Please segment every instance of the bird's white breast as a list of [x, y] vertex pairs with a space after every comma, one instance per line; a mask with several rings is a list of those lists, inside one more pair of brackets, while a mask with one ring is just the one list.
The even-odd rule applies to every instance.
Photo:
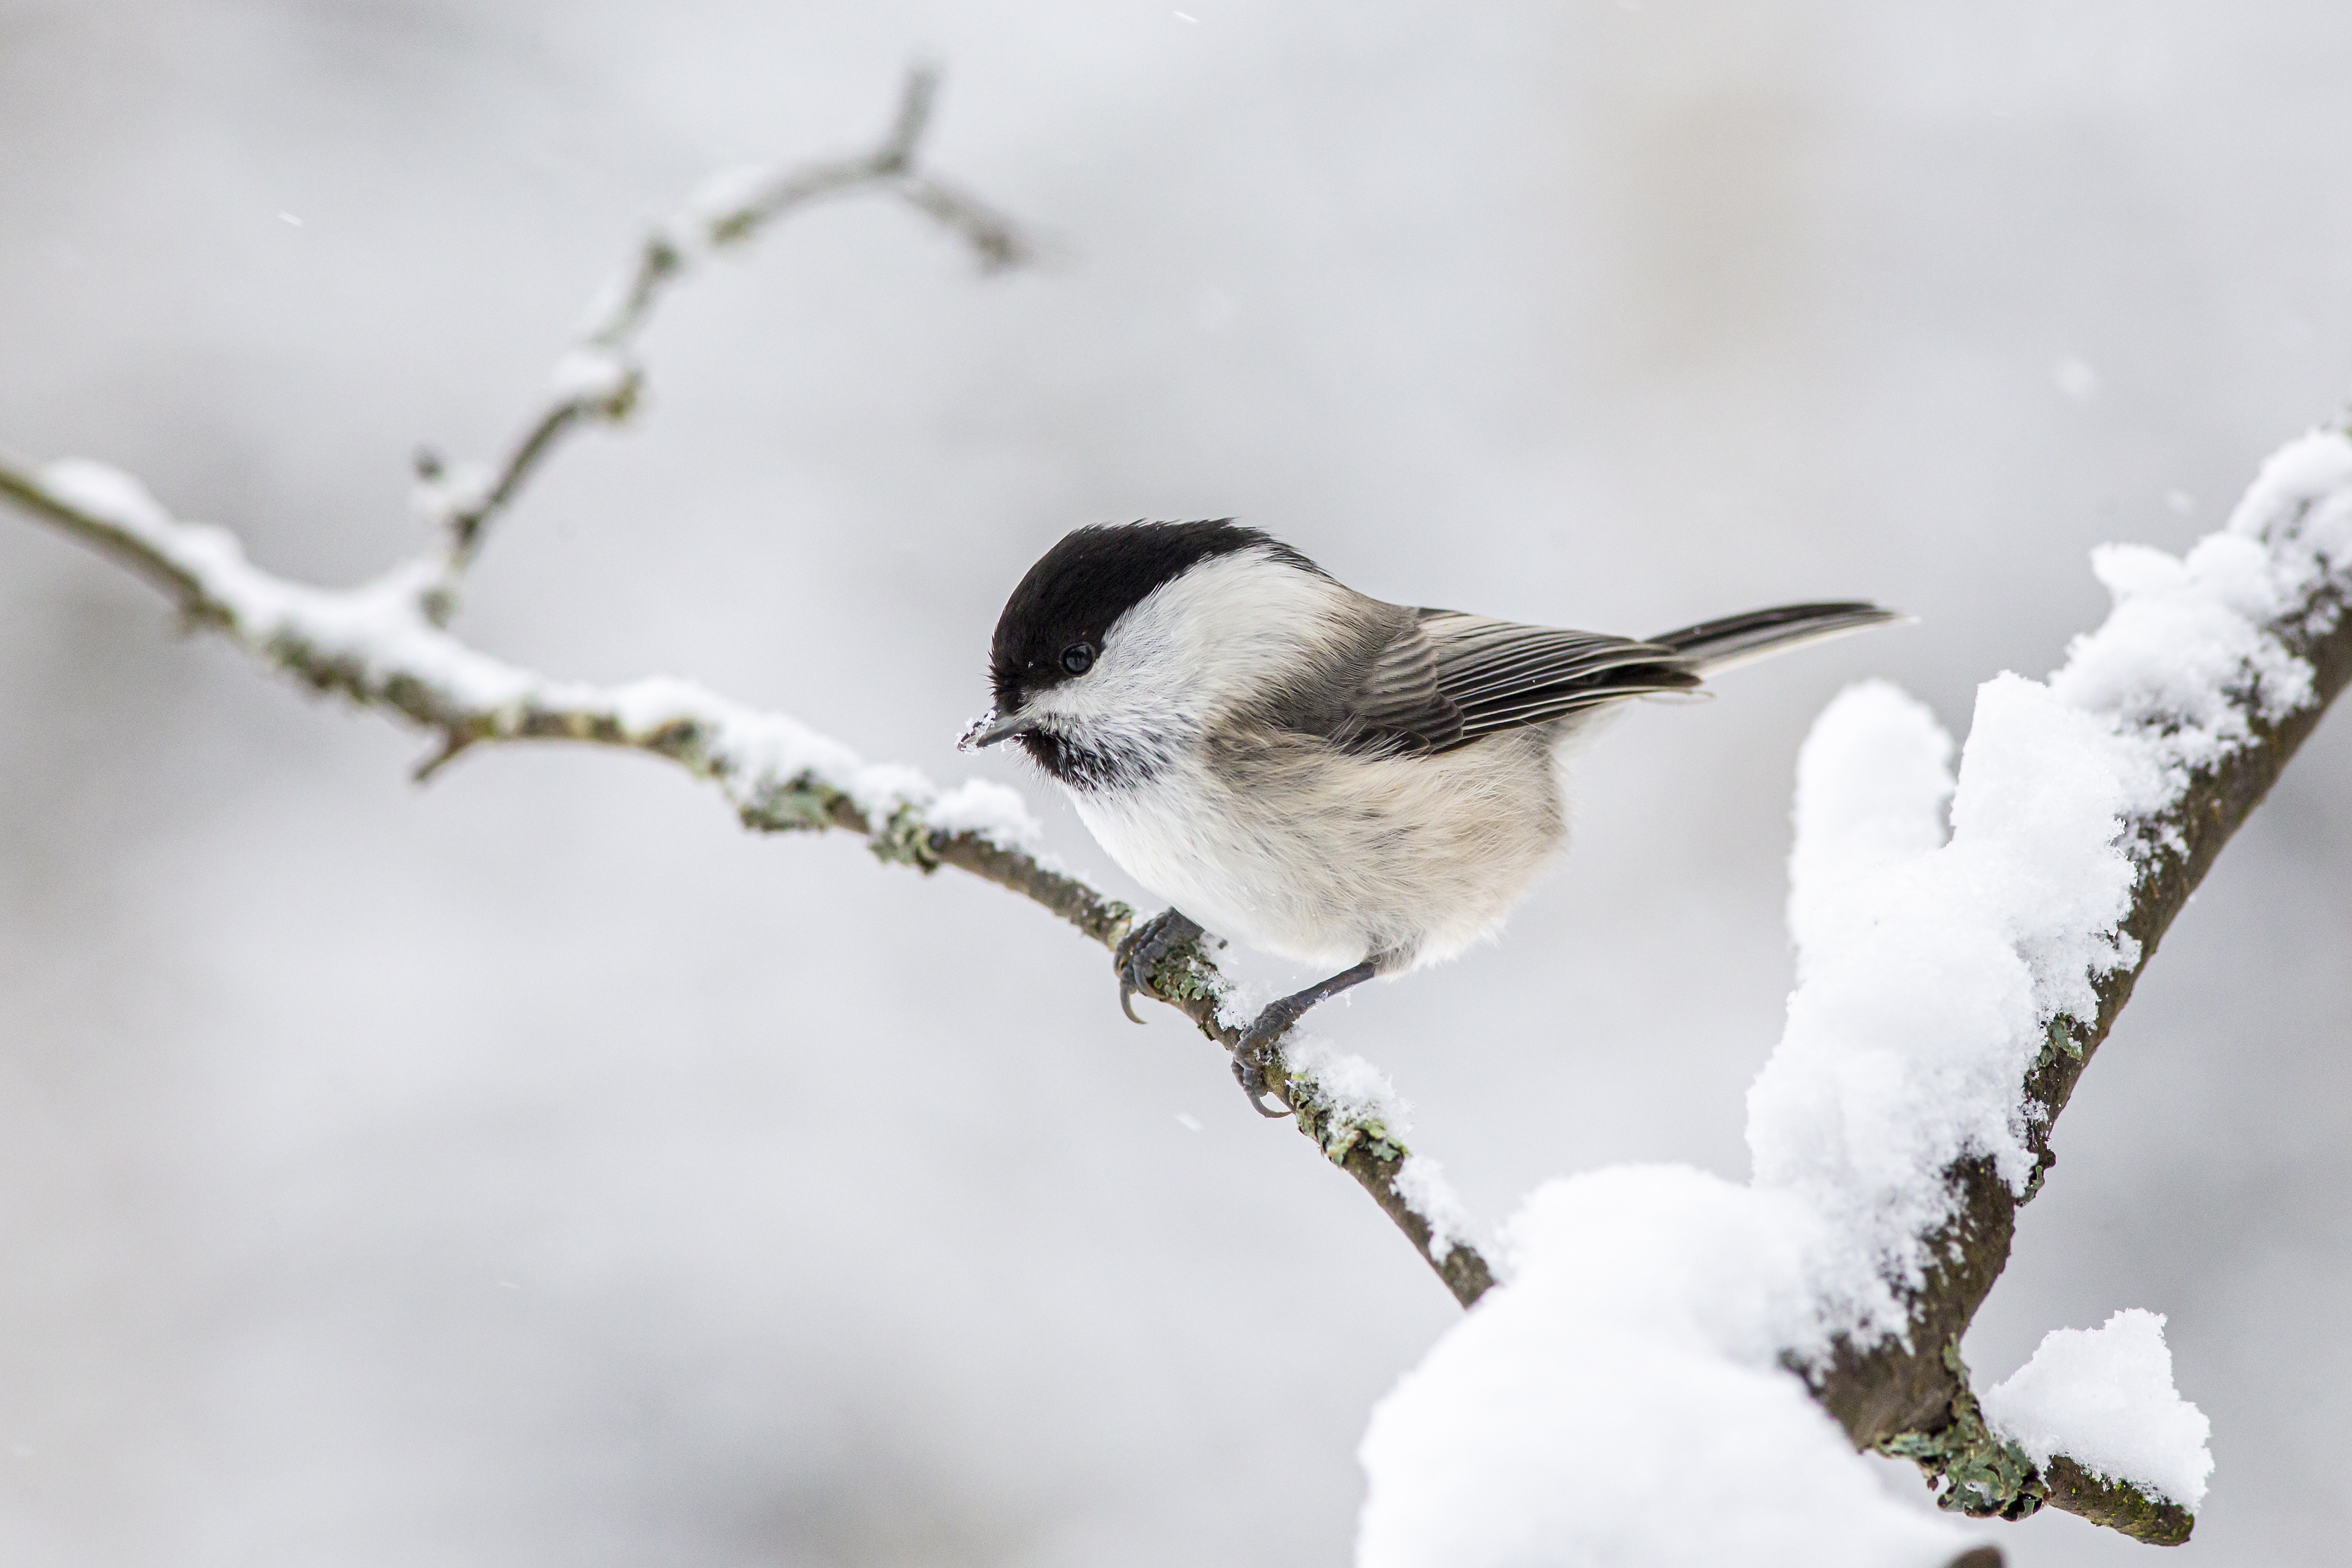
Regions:
[[1312, 740], [1283, 739], [1237, 770], [1191, 755], [1141, 784], [1116, 790], [1073, 791], [1079, 814], [1102, 847], [1137, 881], [1214, 932], [1303, 963], [1338, 969], [1374, 956], [1389, 973], [1450, 957], [1494, 933], [1565, 841], [1565, 821], [1549, 736], [1531, 729], [1504, 733], [1438, 757], [1357, 758]]

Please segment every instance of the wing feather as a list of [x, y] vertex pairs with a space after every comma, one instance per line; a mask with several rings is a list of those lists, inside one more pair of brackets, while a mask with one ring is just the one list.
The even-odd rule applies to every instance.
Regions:
[[1661, 644], [1441, 611], [1421, 611], [1384, 645], [1349, 709], [1347, 719], [1330, 738], [1351, 748], [1443, 752], [1498, 730], [1546, 723], [1595, 706], [1651, 694], [1687, 691], [1699, 682], [1673, 650]]
[[1690, 690], [1699, 682], [1672, 649], [1657, 643], [1597, 633], [1528, 625], [1454, 613], [1423, 612], [1423, 623], [1433, 644], [1439, 687], [1461, 710], [1463, 742], [1502, 729], [1548, 723], [1584, 710], [1642, 695]]
[[1317, 730], [1339, 744], [1359, 750], [1446, 751], [1500, 730], [1549, 723], [1585, 710], [1640, 696], [1691, 692], [1709, 674], [1781, 650], [1902, 618], [1863, 601], [1784, 605], [1710, 622], [1642, 640], [1529, 625], [1443, 610], [1393, 611], [1395, 619], [1375, 631], [1361, 685], [1346, 704], [1337, 727]]
[[1401, 615], [1401, 625], [1378, 653], [1330, 739], [1353, 750], [1440, 751], [1460, 743], [1460, 712], [1443, 690], [1433, 647], [1418, 617]]

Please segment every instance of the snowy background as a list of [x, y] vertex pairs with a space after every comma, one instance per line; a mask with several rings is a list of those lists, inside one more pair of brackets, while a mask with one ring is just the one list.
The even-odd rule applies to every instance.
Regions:
[[[1322, 1027], [1394, 1071], [1464, 1194], [1492, 1217], [1544, 1176], [1619, 1160], [1677, 1159], [1742, 1176], [1744, 1090], [1780, 1031], [1790, 784], [1806, 723], [1845, 682], [1885, 674], [1964, 726], [1975, 684], [2005, 667], [2042, 674], [2105, 610], [2084, 552], [2118, 537], [2177, 549], [2217, 524], [2259, 460], [2352, 385], [2351, 12], [2322, 4], [1740, 5], [812, 5], [0, 0], [0, 443], [121, 464], [182, 513], [236, 525], [266, 565], [342, 583], [408, 550], [406, 453], [487, 454], [509, 434], [593, 287], [651, 218], [718, 165], [865, 144], [918, 51], [950, 68], [932, 161], [1047, 239], [1047, 267], [982, 283], [951, 243], [885, 202], [815, 214], [681, 291], [649, 341], [654, 398], [639, 426], [572, 449], [490, 545], [461, 628], [493, 651], [566, 676], [690, 675], [946, 779], [1015, 767], [953, 757], [1002, 595], [1045, 543], [1084, 520], [1238, 514], [1384, 595], [1633, 633], [1788, 598], [1871, 594], [1924, 620], [1728, 678], [1717, 703], [1633, 713], [1588, 765], [1579, 849], [1496, 947], [1336, 1009]], [[1246, 1111], [1216, 1054], [1170, 1013], [1128, 1027], [1100, 953], [976, 881], [877, 870], [854, 841], [748, 840], [712, 795], [646, 761], [545, 750], [470, 758], [423, 793], [403, 782], [420, 741], [261, 680], [227, 647], [174, 639], [152, 594], [14, 516], [0, 521], [0, 1559], [79, 1564], [1340, 1564], [1349, 1551], [1367, 1410], [1454, 1316], [1447, 1297], [1353, 1185]], [[2315, 1561], [2342, 1539], [2352, 1175], [2352, 727], [2326, 726], [2178, 925], [2059, 1132], [2060, 1163], [1968, 1348], [1985, 1384], [2008, 1375], [2051, 1328], [2161, 1311], [2180, 1389], [2212, 1418], [2218, 1470], [2185, 1563]], [[2147, 1549], [2055, 1515], [2005, 1535], [2024, 1568], [2126, 1562]], [[1060, 850], [1117, 884], [1066, 810], [1033, 789]]]

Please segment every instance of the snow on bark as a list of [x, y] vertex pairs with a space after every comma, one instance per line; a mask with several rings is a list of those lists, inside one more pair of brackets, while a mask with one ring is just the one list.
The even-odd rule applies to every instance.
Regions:
[[1395, 1179], [1396, 1188], [1409, 1207], [1425, 1221], [1430, 1231], [1427, 1251], [1433, 1262], [1444, 1263], [1458, 1246], [1474, 1245], [1479, 1240], [1477, 1223], [1445, 1176], [1441, 1161], [1415, 1153], [1405, 1157]]
[[[1947, 1563], [1972, 1534], [1891, 1502], [1802, 1380], [1839, 1343], [1864, 1347], [1907, 1332], [1906, 1308], [1957, 1207], [1953, 1171], [1980, 1158], [2021, 1198], [2036, 1174], [2028, 1079], [2057, 1026], [2096, 1017], [2099, 982], [2141, 957], [2123, 926], [2165, 818], [2207, 768], [2315, 697], [2314, 673], [2278, 633], [2297, 618], [2326, 619], [2352, 559], [2352, 442], [2332, 430], [2306, 435], [2272, 457], [2224, 529], [2178, 558], [2138, 547], [2109, 547], [2095, 561], [2116, 605], [2047, 683], [2004, 674], [1983, 685], [1956, 779], [1946, 770], [1951, 745], [1924, 707], [1881, 682], [1848, 690], [1821, 716], [1800, 758], [1790, 913], [1799, 969], [1783, 1037], [1749, 1093], [1750, 1184], [1670, 1166], [1610, 1169], [1539, 1186], [1506, 1229], [1511, 1271], [1376, 1409], [1360, 1453], [1370, 1482], [1358, 1543], [1360, 1568], [1484, 1568], [1740, 1562]], [[2153, 1316], [2124, 1313], [2095, 1335], [2060, 1336], [1985, 1405], [2037, 1465], [2058, 1454], [2192, 1507], [2204, 1491], [2203, 1418], [2176, 1396]]]
[[[1386, 1071], [1361, 1057], [1344, 1051], [1322, 1035], [1294, 1034], [1282, 1044], [1281, 1066], [1299, 1092], [1345, 1123], [1357, 1126], [1376, 1126], [1399, 1137], [1412, 1130], [1411, 1107]], [[1262, 988], [1236, 988], [1223, 1015], [1229, 1028], [1244, 1029], [1255, 1016], [1255, 1003]]]
[[2063, 1454], [2103, 1479], [2128, 1484], [2142, 1491], [2193, 1510], [2200, 1506], [2214, 1463], [2207, 1446], [2211, 1424], [2175, 1389], [2171, 1356], [2163, 1338], [2164, 1316], [2137, 1309], [2125, 1309], [2096, 1330], [2057, 1329], [2048, 1333], [2024, 1367], [1980, 1397], [1992, 1430], [2019, 1446], [2040, 1466]]
[[[1822, 715], [1801, 764], [1792, 904], [1802, 915], [1800, 975], [1781, 1042], [1749, 1093], [1748, 1137], [1758, 1186], [1789, 1191], [1832, 1221], [1836, 1245], [1815, 1260], [1817, 1296], [1834, 1306], [1823, 1324], [1834, 1333], [1871, 1335], [1904, 1323], [1901, 1292], [1922, 1280], [1925, 1239], [1951, 1212], [1945, 1170], [1968, 1156], [1988, 1155], [2013, 1191], [2022, 1192], [2036, 1166], [2028, 1146], [2023, 1082], [2057, 1014], [2093, 1015], [2092, 979], [2135, 956], [2114, 934], [2128, 909], [2135, 873], [2125, 841], [2125, 812], [2150, 798], [2153, 768], [2098, 717], [2063, 705], [2042, 685], [2005, 674], [1983, 685], [1952, 800], [1950, 840], [1917, 848], [1943, 783], [1916, 764], [1940, 740], [1890, 687], [1857, 687]], [[1907, 821], [1909, 845], [1896, 849], [1884, 830], [1889, 821]], [[1826, 890], [1810, 879], [1823, 871], [1835, 879]]]
[[1358, 1568], [1717, 1568], [1726, 1563], [1803, 1563], [1822, 1568], [1929, 1568], [1948, 1563], [1983, 1533], [1899, 1501], [1855, 1455], [1835, 1423], [1777, 1362], [1781, 1328], [1807, 1315], [1809, 1260], [1822, 1223], [1794, 1198], [1680, 1167], [1617, 1167], [1545, 1185], [1529, 1197], [1506, 1231], [1508, 1281], [1490, 1291], [1376, 1408], [1359, 1454], [1370, 1482], [1360, 1530]]
[[1001, 785], [975, 780], [944, 792], [911, 767], [866, 762], [848, 747], [787, 716], [747, 708], [689, 681], [655, 676], [609, 687], [554, 680], [482, 653], [446, 632], [429, 614], [432, 594], [446, 583], [446, 562], [431, 558], [407, 563], [351, 591], [322, 590], [279, 578], [249, 563], [235, 534], [208, 525], [176, 520], [133, 476], [77, 458], [47, 464], [37, 476], [46, 496], [93, 521], [178, 578], [191, 612], [203, 615], [260, 660], [362, 700], [382, 702], [455, 737], [499, 739], [535, 735], [583, 735], [613, 744], [667, 749], [716, 782], [745, 817], [772, 817], [811, 789], [835, 791], [854, 804], [877, 833], [891, 827], [972, 836], [1006, 850], [1024, 850], [1038, 838], [1038, 826], [1016, 793]]

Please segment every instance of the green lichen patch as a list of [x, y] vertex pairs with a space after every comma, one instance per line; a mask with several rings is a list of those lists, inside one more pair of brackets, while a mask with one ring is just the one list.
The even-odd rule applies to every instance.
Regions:
[[841, 794], [803, 774], [782, 782], [764, 785], [739, 808], [739, 816], [747, 827], [759, 831], [816, 831], [834, 826], [833, 810]]
[[2128, 1483], [2109, 1481], [2090, 1472], [2063, 1455], [2053, 1457], [2043, 1477], [2053, 1502], [2095, 1523], [2111, 1528], [2143, 1542], [2158, 1545], [2185, 1544], [2193, 1531], [2194, 1515], [2176, 1504], [2151, 1497]]
[[2048, 1491], [2033, 1462], [2015, 1445], [1993, 1435], [1985, 1423], [1956, 1342], [1947, 1341], [1942, 1358], [1958, 1381], [1946, 1424], [1933, 1431], [1897, 1434], [1878, 1443], [1879, 1451], [1912, 1459], [1932, 1483], [1943, 1483], [1936, 1497], [1939, 1507], [1971, 1516], [2021, 1520], [2037, 1511], [2048, 1500]]
[[1226, 998], [1227, 987], [1223, 977], [1194, 939], [1174, 945], [1155, 962], [1144, 977], [1152, 994], [1202, 1020], [1203, 1030], [1213, 1031], [1217, 1010]]
[[875, 856], [885, 863], [909, 865], [927, 873], [936, 869], [939, 862], [933, 831], [927, 825], [919, 810], [910, 805], [900, 807], [884, 822], [874, 827], [867, 836], [867, 847]]

